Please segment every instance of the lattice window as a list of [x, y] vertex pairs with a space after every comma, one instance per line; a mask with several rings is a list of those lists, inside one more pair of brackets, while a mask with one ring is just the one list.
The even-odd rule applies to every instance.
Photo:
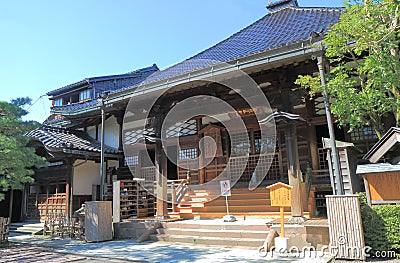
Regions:
[[327, 149], [319, 148], [318, 151], [319, 163], [319, 167], [321, 170], [324, 169], [329, 169], [327, 157]]
[[154, 182], [156, 179], [156, 170], [154, 166], [150, 167], [145, 167], [141, 168], [140, 174], [139, 178], [145, 179], [145, 181]]
[[352, 131], [350, 133], [351, 140], [354, 142], [366, 141], [377, 140], [378, 138], [375, 132], [372, 127], [366, 126], [368, 127], [360, 128], [356, 128]]
[[149, 167], [142, 167], [140, 170], [140, 174], [134, 177], [144, 179], [146, 180], [144, 182], [140, 182], [140, 184], [142, 184], [149, 193], [154, 194], [154, 183], [156, 180], [156, 168], [153, 166]]
[[232, 148], [231, 151], [231, 155], [234, 156], [246, 156], [246, 155], [251, 153], [251, 148], [250, 139], [248, 135], [248, 133], [236, 133], [238, 134], [233, 134], [230, 136]]
[[264, 133], [261, 139], [261, 132], [260, 130], [258, 131], [254, 131], [254, 143], [255, 153], [258, 154], [263, 154], [276, 152], [274, 147], [276, 144], [276, 137], [274, 136], [268, 136], [265, 134]]
[[193, 135], [197, 133], [196, 120], [190, 120], [184, 123], [179, 123], [179, 122], [170, 127], [166, 130], [166, 138], [182, 137], [183, 136]]
[[138, 166], [139, 162], [139, 156], [135, 155], [137, 156], [126, 156], [125, 159], [125, 166]]
[[144, 136], [146, 135], [154, 137], [155, 135], [155, 133], [153, 129], [148, 129], [142, 130], [143, 129], [139, 130], [126, 131], [124, 135], [125, 143], [125, 145], [130, 145], [135, 143], [139, 140], [144, 140], [145, 137]]
[[179, 156], [178, 154], [179, 160], [196, 159], [197, 157], [197, 149], [195, 148], [191, 148], [189, 149], [181, 149], [179, 152]]
[[[263, 180], [269, 180], [273, 181], [281, 179], [280, 167], [279, 166], [278, 153], [270, 154], [255, 155], [247, 157], [231, 157], [229, 160], [229, 173], [231, 177], [231, 180], [239, 180], [239, 182], [248, 182], [253, 179], [257, 179], [258, 180], [264, 177]], [[245, 167], [244, 171], [242, 173], [239, 171]], [[268, 167], [269, 162], [272, 164]], [[257, 165], [257, 170], [255, 169]]]

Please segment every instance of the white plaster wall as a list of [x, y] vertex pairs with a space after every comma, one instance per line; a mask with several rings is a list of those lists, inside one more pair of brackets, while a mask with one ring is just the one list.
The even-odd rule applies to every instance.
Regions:
[[96, 135], [96, 126], [90, 126], [88, 127], [87, 128], [87, 132], [89, 135], [90, 136], [95, 139], [97, 140]]
[[[105, 144], [111, 146], [115, 148], [118, 148], [119, 144], [119, 126], [115, 117], [113, 116], [112, 116], [105, 121], [105, 141], [104, 139]], [[99, 127], [99, 138], [101, 138], [101, 124]]]
[[[88, 161], [88, 162], [74, 168], [73, 189], [73, 195], [92, 195], [92, 185], [95, 184], [100, 185], [100, 164], [93, 161]], [[83, 161], [79, 160], [74, 163], [75, 165]]]

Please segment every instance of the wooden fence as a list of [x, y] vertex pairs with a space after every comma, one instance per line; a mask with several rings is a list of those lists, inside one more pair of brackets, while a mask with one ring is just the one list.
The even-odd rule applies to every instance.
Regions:
[[366, 256], [364, 250], [365, 246], [363, 233], [359, 199], [357, 195], [343, 195], [339, 196], [327, 196], [327, 211], [329, 227], [330, 241], [330, 252], [335, 258], [346, 259], [352, 259], [365, 260]]
[[9, 230], [10, 218], [8, 217], [0, 217], [0, 243], [4, 243], [8, 241]]

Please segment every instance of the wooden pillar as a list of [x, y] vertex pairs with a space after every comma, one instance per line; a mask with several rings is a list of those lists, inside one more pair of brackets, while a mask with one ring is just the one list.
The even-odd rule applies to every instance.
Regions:
[[[299, 161], [298, 146], [296, 128], [296, 123], [289, 120], [286, 128], [285, 129], [285, 136], [286, 152], [288, 168], [288, 175], [289, 183], [292, 187], [292, 191], [291, 208], [292, 217], [295, 220], [299, 219], [299, 222], [303, 217], [303, 209], [301, 189], [301, 173]], [[290, 87], [289, 87], [282, 90], [281, 96], [283, 104], [284, 111], [291, 113], [293, 112], [293, 106], [291, 102], [291, 91]]]
[[[307, 125], [307, 134], [310, 151], [311, 159], [311, 167], [314, 171], [319, 169], [319, 162], [318, 145], [316, 131], [316, 129], [314, 125], [310, 124], [311, 125]], [[315, 109], [313, 101], [309, 100], [306, 100], [307, 118], [308, 119], [313, 117], [314, 115]]]
[[[198, 143], [197, 151], [198, 151], [199, 164], [198, 164], [200, 168], [199, 171], [199, 184], [201, 184], [205, 183], [206, 176], [205, 172], [206, 173], [204, 166], [204, 144], [202, 141], [200, 146]], [[202, 120], [203, 119], [200, 118], [196, 119], [197, 131], [198, 133], [201, 129], [202, 125]], [[199, 132], [198, 134], [199, 138], [199, 142], [200, 142], [201, 138]]]
[[67, 178], [66, 191], [66, 213], [68, 217], [70, 219], [73, 213], [73, 182], [74, 170], [73, 166], [74, 160], [72, 159], [67, 159], [66, 162], [65, 162], [68, 168], [67, 173], [68, 173], [66, 177]]
[[293, 217], [303, 217], [303, 208], [301, 194], [301, 178], [300, 180], [301, 175], [298, 152], [297, 138], [296, 129], [296, 125], [291, 122], [285, 130], [285, 140], [287, 148], [288, 170], [288, 175], [289, 183], [292, 187], [291, 212]]
[[[121, 115], [116, 116], [117, 123], [119, 126], [118, 149], [121, 151], [123, 151], [123, 121], [124, 117], [122, 113]], [[124, 165], [124, 159], [122, 158], [120, 159], [119, 160], [119, 167], [125, 166]]]
[[163, 148], [162, 149], [162, 144], [160, 139], [161, 137], [161, 130], [163, 119], [164, 114], [159, 114], [156, 119], [156, 130], [155, 132], [158, 139], [156, 140], [155, 151], [156, 185], [157, 185], [156, 189], [157, 193], [157, 216], [156, 214], [157, 219], [162, 219], [169, 218], [168, 214], [167, 191], [167, 157]]
[[25, 221], [27, 213], [27, 203], [28, 193], [27, 191], [29, 186], [28, 184], [24, 184], [22, 191], [22, 197], [21, 214], [19, 219], [21, 222]]
[[116, 120], [118, 125], [119, 125], [118, 147], [118, 149], [122, 151], [123, 149], [123, 115], [118, 115], [117, 117], [116, 115]]

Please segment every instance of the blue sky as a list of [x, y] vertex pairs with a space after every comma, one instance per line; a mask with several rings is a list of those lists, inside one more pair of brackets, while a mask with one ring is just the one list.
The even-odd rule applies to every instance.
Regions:
[[[183, 0], [159, 1], [120, 0], [116, 1], [96, 0], [80, 0], [58, 1], [51, 0], [31, 1], [30, 0], [0, 1], [0, 30], [1, 34], [0, 49], [0, 65], [1, 91], [0, 100], [8, 101], [13, 98], [28, 96], [37, 101], [28, 111], [32, 112], [25, 118], [42, 122], [49, 114], [50, 103], [46, 96], [36, 100], [49, 91], [89, 77], [124, 73], [156, 63], [161, 69], [188, 58], [226, 38], [260, 18], [267, 13], [267, 0]], [[343, 0], [298, 0], [300, 6], [342, 6]]]

